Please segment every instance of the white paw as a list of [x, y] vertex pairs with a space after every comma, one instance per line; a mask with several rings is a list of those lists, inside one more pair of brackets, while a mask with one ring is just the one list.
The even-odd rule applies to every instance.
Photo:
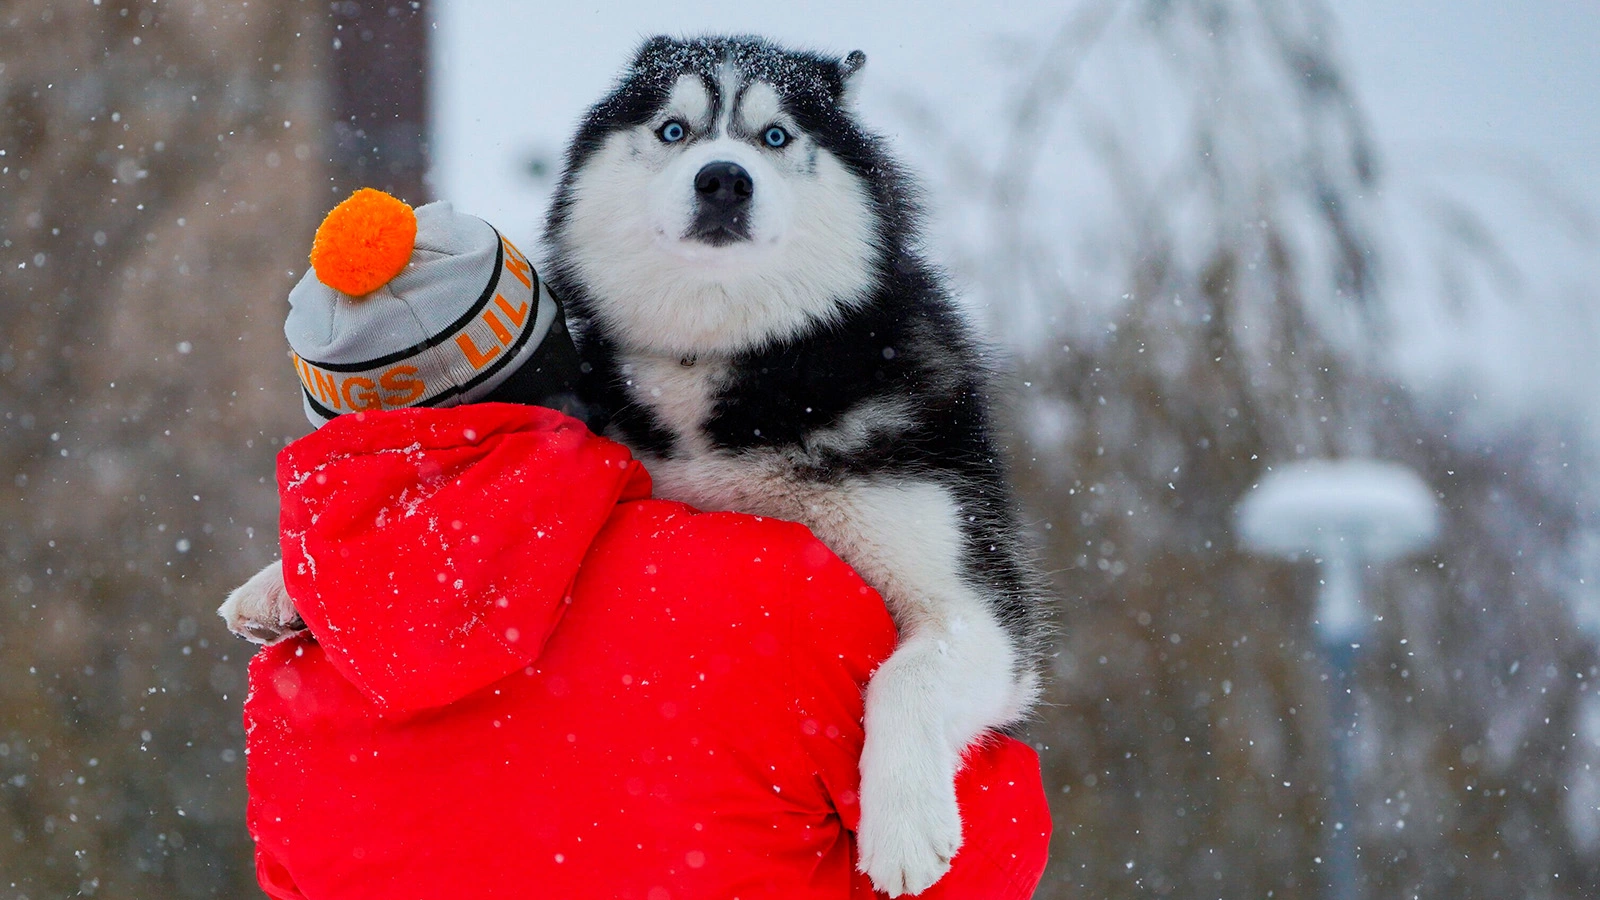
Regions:
[[272, 563], [229, 594], [217, 611], [231, 632], [257, 644], [270, 644], [304, 630], [305, 626], [285, 588], [281, 561]]
[[962, 828], [955, 790], [956, 764], [941, 747], [915, 746], [896, 739], [878, 740], [869, 729], [862, 757], [861, 816], [858, 828], [858, 869], [869, 876], [876, 889], [892, 897], [923, 892], [945, 874], [962, 842]]

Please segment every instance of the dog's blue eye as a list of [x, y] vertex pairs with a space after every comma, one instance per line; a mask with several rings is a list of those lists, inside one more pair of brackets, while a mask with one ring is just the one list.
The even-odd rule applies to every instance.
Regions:
[[659, 137], [663, 142], [672, 143], [682, 140], [685, 135], [685, 127], [675, 119], [664, 124], [658, 132]]
[[772, 126], [765, 132], [764, 139], [768, 146], [775, 148], [784, 146], [789, 141], [789, 134], [782, 128], [778, 126]]

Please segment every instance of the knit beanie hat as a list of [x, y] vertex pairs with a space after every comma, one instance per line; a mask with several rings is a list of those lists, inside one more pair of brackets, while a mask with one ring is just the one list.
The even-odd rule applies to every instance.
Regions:
[[312, 267], [289, 293], [291, 308], [285, 327], [309, 420], [317, 427], [342, 413], [413, 406], [448, 406], [492, 399], [548, 406], [571, 389], [579, 363], [558, 301], [547, 289], [524, 255], [485, 221], [455, 212], [449, 203], [435, 202], [414, 209], [382, 191], [361, 189], [330, 212], [317, 231], [311, 254]]

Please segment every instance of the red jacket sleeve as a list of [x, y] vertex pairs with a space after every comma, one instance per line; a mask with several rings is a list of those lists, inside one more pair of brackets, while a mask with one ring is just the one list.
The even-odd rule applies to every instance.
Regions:
[[[859, 820], [859, 758], [864, 738], [862, 689], [877, 666], [893, 651], [895, 633], [881, 597], [822, 543], [813, 538], [799, 552], [799, 578], [806, 586], [804, 599], [795, 613], [797, 625], [790, 649], [790, 668], [802, 741], [843, 824], [853, 832]], [[957, 798], [962, 813], [964, 842], [948, 873], [920, 897], [930, 900], [1023, 900], [1032, 896], [1044, 873], [1051, 827], [1036, 751], [1013, 738], [995, 736], [969, 749], [957, 783]], [[866, 876], [856, 872], [852, 894], [859, 899], [878, 897]]]
[[296, 885], [282, 862], [278, 859], [265, 847], [258, 843], [255, 852], [257, 879], [262, 891], [275, 900], [306, 900], [305, 896]]
[[864, 708], [862, 690], [874, 670], [895, 648], [896, 631], [880, 596], [818, 539], [806, 532], [795, 579], [804, 589], [794, 611], [795, 633], [789, 644], [791, 684], [802, 743], [845, 827], [853, 831], [859, 819], [859, 757], [862, 749]]
[[941, 880], [919, 896], [925, 900], [959, 900], [982, 898], [1025, 900], [1032, 897], [1042, 878], [1047, 862], [1051, 825], [1037, 753], [1027, 745], [1010, 737], [997, 737], [967, 751], [957, 783], [957, 797], [963, 821], [964, 842], [949, 871]]

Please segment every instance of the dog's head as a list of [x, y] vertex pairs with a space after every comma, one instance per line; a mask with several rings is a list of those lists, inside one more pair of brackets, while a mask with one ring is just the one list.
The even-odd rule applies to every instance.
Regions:
[[738, 352], [801, 334], [865, 299], [877, 284], [887, 252], [897, 245], [910, 217], [898, 170], [854, 119], [851, 91], [865, 58], [858, 50], [842, 59], [785, 50], [759, 39], [745, 37], [680, 40], [659, 37], [647, 40], [615, 89], [590, 110], [570, 148], [547, 228], [553, 275], [589, 318], [626, 346], [666, 353]]

